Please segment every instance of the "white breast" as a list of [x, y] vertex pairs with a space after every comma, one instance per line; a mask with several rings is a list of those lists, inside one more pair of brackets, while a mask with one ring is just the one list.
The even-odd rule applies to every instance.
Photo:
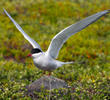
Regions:
[[37, 53], [39, 54], [34, 54], [33, 57], [34, 65], [35, 63], [36, 67], [38, 67], [40, 69], [44, 70], [51, 71], [57, 68], [57, 65], [54, 59], [53, 59], [49, 56], [48, 56], [44, 53]]

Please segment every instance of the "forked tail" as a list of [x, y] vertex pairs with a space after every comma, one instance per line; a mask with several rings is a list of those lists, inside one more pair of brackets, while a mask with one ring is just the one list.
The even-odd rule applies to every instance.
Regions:
[[66, 64], [73, 64], [75, 62], [65, 62], [57, 61], [57, 68], [62, 66]]
[[75, 62], [63, 62], [63, 64], [73, 64]]

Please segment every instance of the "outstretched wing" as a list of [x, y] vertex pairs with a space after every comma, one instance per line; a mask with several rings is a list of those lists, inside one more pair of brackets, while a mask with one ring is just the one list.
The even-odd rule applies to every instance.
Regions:
[[106, 11], [99, 12], [84, 19], [74, 24], [73, 24], [59, 32], [52, 40], [47, 51], [47, 55], [48, 54], [53, 58], [57, 58], [59, 51], [60, 50], [62, 46], [70, 36], [80, 31], [97, 20], [101, 17], [110, 12], [110, 10], [104, 10]]
[[39, 48], [41, 51], [41, 49], [38, 43], [37, 43], [31, 38], [27, 35], [19, 25], [20, 24], [17, 24], [15, 20], [11, 17], [5, 9], [3, 9], [6, 14], [14, 24], [19, 31], [21, 32], [25, 39], [27, 39], [33, 47], [34, 48]]

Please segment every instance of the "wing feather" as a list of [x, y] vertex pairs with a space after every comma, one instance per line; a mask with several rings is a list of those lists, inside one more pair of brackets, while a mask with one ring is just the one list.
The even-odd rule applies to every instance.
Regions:
[[106, 11], [99, 12], [84, 19], [74, 24], [73, 24], [59, 32], [52, 40], [47, 51], [47, 55], [48, 54], [53, 58], [57, 58], [57, 57], [59, 53], [59, 51], [68, 38], [72, 35], [80, 31], [97, 20], [101, 17], [110, 12], [110, 10], [104, 10]]
[[41, 51], [41, 49], [38, 43], [36, 42], [26, 34], [20, 26], [20, 25], [16, 23], [16, 22], [8, 13], [5, 9], [3, 9], [6, 14], [14, 24], [19, 31], [21, 32], [25, 39], [27, 39], [33, 47], [34, 48], [39, 48]]

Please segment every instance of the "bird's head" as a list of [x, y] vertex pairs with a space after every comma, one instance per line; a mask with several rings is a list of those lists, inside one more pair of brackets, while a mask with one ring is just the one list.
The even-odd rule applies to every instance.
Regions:
[[35, 57], [40, 56], [38, 55], [42, 53], [42, 51], [38, 48], [34, 48], [31, 50], [31, 54], [28, 54], [28, 57]]

